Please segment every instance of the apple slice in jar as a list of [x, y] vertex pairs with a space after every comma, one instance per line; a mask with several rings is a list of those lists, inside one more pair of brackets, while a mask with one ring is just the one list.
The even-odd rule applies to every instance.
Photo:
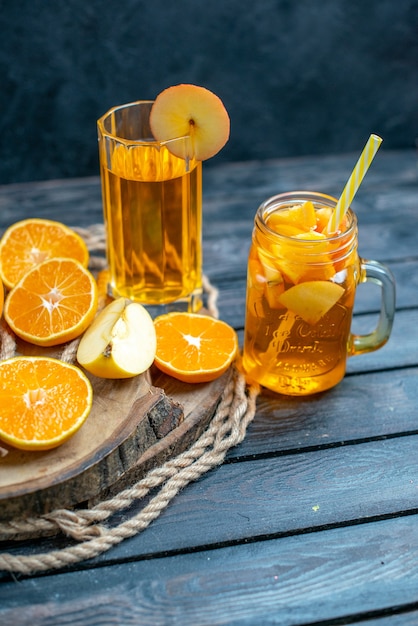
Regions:
[[308, 281], [293, 286], [283, 293], [279, 299], [283, 306], [289, 309], [308, 323], [313, 325], [320, 321], [323, 316], [339, 301], [345, 291], [342, 286], [332, 282], [326, 281]]
[[258, 249], [258, 255], [265, 282], [265, 296], [271, 309], [283, 308], [283, 306], [280, 302], [279, 297], [284, 291], [284, 282], [282, 274], [271, 258], [264, 253], [262, 249]]

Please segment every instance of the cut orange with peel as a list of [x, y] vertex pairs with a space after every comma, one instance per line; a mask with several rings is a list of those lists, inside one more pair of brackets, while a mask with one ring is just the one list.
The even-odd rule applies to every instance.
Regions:
[[86, 268], [88, 264], [89, 254], [87, 246], [83, 239], [73, 230], [61, 223], [51, 220], [36, 218], [31, 218], [17, 222], [6, 229], [0, 241], [0, 276], [5, 286], [10, 289], [17, 284], [24, 274], [38, 264], [50, 258], [65, 256], [79, 261]]
[[0, 362], [0, 439], [14, 447], [25, 450], [46, 450], [59, 446], [71, 437], [83, 424], [91, 411], [93, 396], [91, 384], [85, 374], [77, 367], [52, 358], [27, 356], [13, 358]]
[[238, 340], [235, 330], [225, 322], [205, 315], [180, 312], [161, 315], [154, 320], [157, 338], [157, 349], [154, 363], [163, 372], [181, 381], [191, 383], [199, 383], [212, 381], [220, 376], [230, 367], [238, 352]]
[[71, 340], [82, 334], [94, 319], [98, 305], [98, 294], [97, 285], [93, 275], [76, 260], [64, 258], [58, 258], [45, 261], [26, 273], [14, 288], [7, 295], [4, 308], [4, 315], [7, 322], [16, 335], [30, 343], [41, 346], [54, 346]]

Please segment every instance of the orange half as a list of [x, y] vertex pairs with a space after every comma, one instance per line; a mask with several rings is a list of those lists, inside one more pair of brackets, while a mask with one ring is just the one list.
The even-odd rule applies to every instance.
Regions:
[[155, 364], [159, 369], [175, 378], [184, 382], [195, 383], [209, 382], [220, 376], [227, 370], [234, 360], [238, 351], [238, 340], [234, 329], [224, 322], [205, 315], [185, 313], [170, 313], [156, 318], [154, 322], [157, 338], [157, 344]]
[[66, 441], [82, 426], [90, 412], [93, 400], [93, 393], [91, 385], [87, 377], [79, 368], [52, 358], [36, 357], [16, 357], [0, 362], [0, 439], [14, 447], [26, 450], [46, 450], [56, 447]]
[[71, 340], [82, 334], [93, 320], [98, 306], [98, 291], [96, 282], [92, 274], [77, 261], [71, 259], [58, 258], [45, 261], [29, 271], [7, 295], [4, 308], [5, 319], [17, 336], [33, 344], [43, 346], [54, 346]]
[[21, 279], [24, 274], [38, 264], [50, 258], [57, 257], [72, 258], [79, 261], [86, 268], [88, 264], [89, 254], [87, 246], [83, 239], [73, 230], [61, 223], [51, 220], [36, 218], [31, 218], [17, 222], [9, 227], [4, 233], [0, 241], [0, 277], [5, 285], [10, 289]]

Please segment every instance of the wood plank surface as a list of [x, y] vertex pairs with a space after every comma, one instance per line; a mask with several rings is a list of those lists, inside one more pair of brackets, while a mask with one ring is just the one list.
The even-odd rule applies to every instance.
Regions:
[[52, 624], [133, 624], [162, 625], [255, 624], [289, 626], [304, 624], [328, 624], [327, 620], [342, 619], [337, 624], [359, 623], [370, 614], [383, 616], [395, 606], [398, 612], [417, 607], [418, 597], [418, 526], [416, 516], [355, 525], [301, 535], [259, 541], [248, 544], [119, 564], [88, 571], [70, 572], [63, 576], [49, 576], [4, 584], [0, 589], [0, 616], [5, 624], [48, 626]]
[[[0, 623], [29, 624], [95, 624], [234, 625], [327, 626], [342, 624], [369, 626], [410, 626], [418, 623], [418, 256], [416, 227], [418, 187], [417, 155], [413, 150], [388, 152], [381, 149], [354, 204], [359, 221], [361, 255], [387, 263], [397, 279], [397, 310], [391, 339], [381, 350], [348, 360], [347, 375], [335, 389], [308, 398], [288, 398], [263, 390], [258, 398], [256, 415], [242, 444], [230, 450], [223, 464], [184, 488], [146, 531], [126, 540], [102, 555], [64, 570], [26, 577], [0, 573]], [[219, 316], [237, 329], [242, 344], [244, 323], [246, 261], [256, 207], [269, 196], [292, 189], [309, 189], [339, 195], [358, 155], [347, 154], [222, 165], [204, 168], [204, 270], [218, 290]], [[68, 215], [69, 225], [84, 226], [101, 221], [100, 184], [97, 178], [0, 187], [0, 230], [21, 215], [57, 218]], [[356, 332], [366, 332], [376, 322], [379, 306], [376, 290], [360, 287], [354, 323]], [[62, 536], [22, 542], [3, 541], [0, 550], [14, 554], [30, 554], [68, 547], [71, 542]], [[139, 512], [145, 503], [135, 502], [128, 512], [115, 515], [111, 524]]]
[[[294, 454], [273, 454], [239, 463], [224, 464], [187, 487], [153, 523], [152, 529], [120, 544], [96, 559], [95, 563], [118, 559], [140, 559], [163, 554], [200, 549], [221, 544], [226, 545], [307, 532], [356, 523], [372, 518], [380, 519], [392, 516], [418, 513], [418, 467], [416, 461], [418, 454], [418, 436], [407, 436]], [[49, 540], [38, 544], [41, 550], [62, 543]], [[130, 509], [130, 516], [139, 511], [144, 504], [135, 502]], [[17, 555], [21, 547], [11, 544], [8, 550]], [[120, 520], [121, 515], [115, 514], [114, 523]]]

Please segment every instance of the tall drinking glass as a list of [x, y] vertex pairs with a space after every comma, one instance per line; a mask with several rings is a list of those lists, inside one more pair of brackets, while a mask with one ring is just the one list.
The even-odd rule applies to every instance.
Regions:
[[[115, 107], [98, 120], [98, 133], [103, 205], [109, 273], [109, 292], [114, 297], [122, 296], [145, 305], [153, 315], [174, 310], [197, 311], [201, 306], [202, 282], [202, 186], [201, 163], [193, 158], [190, 137], [186, 136], [166, 142], [155, 141], [150, 130], [149, 117], [153, 101], [138, 101]], [[181, 143], [182, 153], [192, 155], [184, 160], [173, 155], [169, 146]]]

